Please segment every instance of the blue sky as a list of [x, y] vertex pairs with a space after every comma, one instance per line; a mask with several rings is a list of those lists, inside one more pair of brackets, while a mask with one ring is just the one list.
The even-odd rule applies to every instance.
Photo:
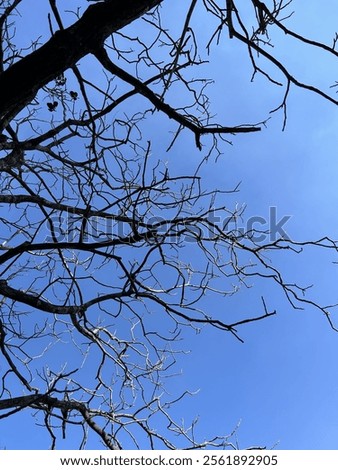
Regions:
[[[275, 446], [279, 449], [338, 449], [338, 370], [336, 366], [338, 351], [338, 333], [331, 330], [323, 315], [310, 308], [300, 311], [293, 310], [279, 289], [259, 281], [250, 289], [244, 289], [221, 305], [210, 296], [203, 301], [210, 312], [247, 312], [248, 316], [262, 307], [260, 298], [263, 294], [269, 308], [278, 310], [278, 315], [259, 323], [243, 326], [239, 332], [245, 343], [237, 342], [233, 336], [206, 328], [199, 334], [185, 329], [181, 346], [192, 351], [180, 357], [175, 369], [183, 373], [168, 380], [167, 390], [171, 393], [187, 388], [198, 393], [173, 409], [174, 416], [187, 422], [199, 415], [196, 433], [203, 438], [216, 434], [228, 434], [240, 423], [236, 436], [240, 448], [255, 445]], [[240, 182], [240, 192], [228, 197], [230, 205], [237, 203], [247, 205], [245, 217], [256, 216], [268, 217], [270, 207], [276, 207], [279, 218], [291, 216], [286, 228], [291, 238], [299, 241], [319, 238], [326, 235], [336, 240], [338, 231], [337, 150], [337, 111], [333, 105], [310, 93], [292, 88], [288, 102], [288, 118], [286, 130], [282, 133], [283, 117], [281, 112], [273, 114], [262, 132], [232, 137], [233, 145], [224, 144], [221, 155], [216, 162], [211, 158], [201, 170], [204, 188], [230, 189]], [[270, 110], [279, 105], [284, 89], [274, 87], [260, 76], [251, 84], [250, 66], [244, 48], [226, 40], [218, 48], [214, 47], [204, 70], [207, 76], [216, 80], [209, 93], [213, 109], [219, 122], [229, 125], [258, 122], [265, 119]], [[276, 261], [288, 278], [310, 284], [314, 281], [313, 295], [320, 303], [333, 303], [337, 298], [337, 266], [332, 264], [338, 257], [334, 252], [327, 253], [318, 248], [299, 257], [277, 256]], [[278, 51], [295, 71], [327, 88], [338, 78], [338, 63], [284, 42], [282, 37], [277, 37]], [[329, 43], [334, 34], [337, 5], [331, 1], [325, 9], [316, 1], [303, 2], [293, 0], [295, 13], [288, 24], [320, 41], [324, 37]], [[153, 151], [167, 161], [176, 172], [193, 170], [203, 154], [194, 149], [192, 135], [184, 131], [171, 153], [165, 154], [165, 145], [171, 138], [158, 126], [155, 132], [149, 129], [153, 144]], [[18, 423], [22, 418], [18, 416], [0, 422], [0, 449], [46, 448], [48, 437], [40, 428], [19, 427]], [[170, 14], [172, 23], [176, 18], [179, 1], [175, 1]]]

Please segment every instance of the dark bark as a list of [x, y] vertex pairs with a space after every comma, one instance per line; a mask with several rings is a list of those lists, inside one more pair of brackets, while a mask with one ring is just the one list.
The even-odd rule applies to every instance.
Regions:
[[41, 47], [16, 63], [0, 75], [0, 115], [2, 128], [6, 126], [9, 120], [34, 99], [39, 89], [68, 69], [75, 65], [81, 58], [95, 51], [107, 37], [143, 15], [152, 8], [160, 4], [163, 0], [108, 0], [90, 6], [76, 23], [66, 29], [58, 31]]

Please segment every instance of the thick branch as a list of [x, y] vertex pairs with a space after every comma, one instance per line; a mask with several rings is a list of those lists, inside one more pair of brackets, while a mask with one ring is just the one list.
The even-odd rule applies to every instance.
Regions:
[[31, 293], [27, 293], [21, 290], [10, 287], [6, 280], [0, 280], [0, 294], [15, 301], [18, 301], [22, 303], [43, 311], [51, 313], [64, 314], [76, 314], [81, 312], [80, 308], [76, 306], [61, 306], [53, 304], [41, 299], [36, 295]]
[[[97, 210], [77, 207], [59, 202], [54, 202], [34, 194], [17, 194], [1, 195], [0, 193], [0, 204], [21, 204], [32, 203], [60, 211], [68, 212], [70, 214], [74, 214], [88, 218], [93, 217], [99, 217], [116, 220], [117, 222], [133, 223], [133, 219], [123, 215], [110, 213], [103, 210]], [[147, 227], [147, 224], [141, 221], [138, 221], [138, 226]], [[0, 255], [0, 260], [2, 259]]]
[[20, 409], [32, 406], [36, 408], [49, 409], [55, 408], [60, 410], [69, 412], [77, 410], [82, 416], [85, 421], [104, 441], [108, 448], [117, 450], [119, 448], [112, 436], [105, 432], [92, 418], [92, 414], [85, 404], [75, 400], [61, 400], [46, 394], [33, 394], [35, 395], [21, 396], [0, 400], [0, 410], [3, 410], [11, 408], [18, 408]]
[[257, 126], [237, 126], [233, 127], [213, 126], [215, 127], [201, 125], [195, 118], [195, 122], [190, 118], [181, 114], [176, 110], [166, 103], [142, 82], [119, 67], [111, 61], [105, 49], [102, 47], [95, 52], [96, 57], [107, 70], [135, 88], [137, 92], [146, 98], [154, 105], [156, 109], [165, 113], [169, 118], [174, 120], [181, 125], [181, 126], [190, 130], [194, 133], [197, 147], [201, 150], [200, 136], [204, 134], [228, 134], [247, 133], [260, 131], [262, 129]]
[[85, 405], [77, 401], [73, 400], [62, 400], [52, 397], [47, 394], [36, 394], [16, 397], [0, 400], [0, 410], [11, 408], [18, 407], [22, 408], [34, 405], [40, 406], [44, 405], [50, 407], [61, 409], [72, 410], [77, 410], [82, 411], [86, 409]]
[[16, 407], [25, 408], [39, 402], [41, 402], [41, 399], [46, 396], [42, 394], [32, 394], [34, 395], [29, 395], [25, 396], [15, 397], [7, 399], [0, 400], [0, 410], [2, 410]]
[[107, 0], [89, 7], [83, 15], [75, 24], [64, 30], [58, 32], [46, 43], [41, 47], [16, 63], [0, 75], [0, 116], [3, 126], [26, 105], [33, 100], [39, 89], [68, 69], [76, 64], [78, 60], [95, 50], [110, 35], [143, 15], [152, 8], [160, 4], [163, 0]]

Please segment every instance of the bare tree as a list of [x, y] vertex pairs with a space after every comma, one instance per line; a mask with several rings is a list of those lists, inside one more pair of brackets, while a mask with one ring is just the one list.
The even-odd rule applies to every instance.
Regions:
[[[332, 306], [322, 306], [309, 297], [304, 287], [286, 280], [270, 259], [275, 252], [292, 251], [295, 255], [309, 245], [336, 251], [336, 241], [328, 239], [295, 242], [283, 237], [261, 242], [254, 231], [237, 231], [228, 223], [241, 217], [241, 208], [230, 209], [224, 202], [227, 191], [206, 190], [198, 172], [180, 175], [163, 157], [185, 133], [193, 136], [192, 144], [204, 152], [201, 161], [213, 153], [217, 155], [231, 135], [259, 131], [265, 122], [249, 125], [215, 122], [210, 110], [207, 88], [209, 81], [198, 72], [205, 69], [205, 53], [222, 41], [237, 40], [246, 45], [254, 72], [279, 85], [270, 68], [271, 63], [285, 80], [285, 97], [280, 105], [286, 121], [287, 98], [292, 86], [306, 88], [337, 105], [335, 97], [311, 84], [301, 83], [273, 54], [269, 30], [279, 30], [298, 41], [336, 57], [336, 37], [331, 47], [308, 39], [287, 28], [285, 20], [291, 15], [290, 2], [232, 1], [198, 0], [181, 1], [178, 13], [180, 33], [167, 27], [170, 10], [178, 5], [160, 0], [106, 0], [90, 5], [73, 1], [71, 13], [50, 0], [48, 14], [39, 18], [47, 23], [51, 38], [32, 38], [22, 46], [20, 14], [24, 15], [25, 0], [4, 0], [1, 5], [0, 98], [1, 243], [0, 264], [0, 348], [5, 367], [1, 369], [1, 420], [30, 408], [49, 433], [53, 449], [59, 436], [66, 438], [70, 427], [80, 428], [79, 448], [85, 448], [89, 432], [96, 433], [105, 447], [112, 449], [147, 447], [185, 448], [224, 447], [232, 444], [230, 437], [215, 437], [200, 443], [194, 436], [194, 423], [187, 429], [169, 414], [174, 403], [190, 393], [186, 390], [175, 398], [166, 396], [164, 384], [181, 353], [177, 341], [187, 327], [199, 329], [205, 325], [229, 333], [241, 341], [239, 326], [275, 315], [267, 300], [262, 298], [261, 310], [237, 319], [225, 312], [227, 297], [256, 278], [277, 284], [294, 308], [316, 307], [334, 328], [329, 312]], [[153, 155], [150, 128], [156, 126], [162, 139], [164, 127], [173, 137], [161, 155]], [[210, 20], [209, 40], [204, 50], [199, 44], [198, 17]], [[206, 294], [218, 297], [223, 311], [210, 313], [202, 308]]]

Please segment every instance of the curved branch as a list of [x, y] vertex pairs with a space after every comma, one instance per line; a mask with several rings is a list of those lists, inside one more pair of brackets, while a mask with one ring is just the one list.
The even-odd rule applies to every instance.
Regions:
[[187, 128], [194, 133], [197, 148], [201, 151], [202, 147], [200, 141], [201, 135], [208, 134], [229, 134], [248, 133], [260, 131], [262, 129], [257, 126], [237, 126], [233, 127], [223, 126], [203, 126], [198, 122], [194, 123], [190, 117], [181, 114], [154, 93], [142, 82], [124, 70], [119, 67], [111, 61], [105, 49], [102, 47], [95, 51], [94, 55], [107, 70], [135, 88], [139, 94], [145, 97], [154, 105], [156, 109], [165, 113], [169, 118], [174, 120], [183, 127]]

